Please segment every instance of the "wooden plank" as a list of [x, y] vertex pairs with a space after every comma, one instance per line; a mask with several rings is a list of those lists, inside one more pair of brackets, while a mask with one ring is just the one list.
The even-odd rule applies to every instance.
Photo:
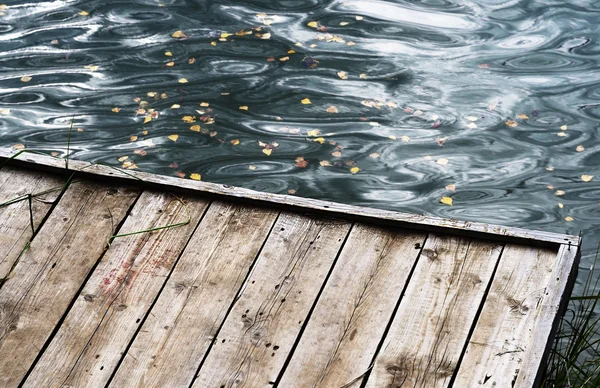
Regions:
[[175, 268], [163, 291], [140, 330], [111, 383], [115, 387], [188, 387], [238, 291], [279, 213], [274, 211], [213, 201], [207, 212]]
[[267, 386], [276, 380], [285, 362], [345, 239], [351, 227], [350, 223], [333, 220], [282, 213], [266, 243], [250, 276], [224, 323], [192, 387], [250, 387]]
[[24, 387], [59, 387], [63, 385], [77, 387], [89, 386], [99, 387], [105, 385], [156, 297], [208, 205], [208, 201], [189, 198], [177, 199], [170, 194], [146, 191], [141, 195], [118, 234], [125, 234], [190, 221], [187, 225], [116, 238], [84, 287], [59, 330], [25, 382]]
[[[51, 208], [53, 203], [62, 191], [65, 179], [61, 177], [42, 172], [9, 167], [3, 167], [0, 171], [0, 204], [31, 194], [41, 193], [57, 187], [57, 190], [36, 197], [32, 202], [32, 211], [33, 225], [36, 230]], [[31, 230], [29, 200], [24, 200], [0, 207], [0, 279], [5, 278], [8, 274], [33, 234]]]
[[138, 190], [126, 188], [116, 188], [106, 185], [82, 181], [71, 184], [34, 239], [29, 250], [24, 253], [14, 270], [14, 276], [10, 277], [0, 290], [0, 387], [14, 387], [20, 383], [42, 347], [63, 315], [88, 274], [104, 251], [108, 241], [138, 195]]
[[426, 238], [426, 234], [392, 231], [382, 228], [358, 224], [353, 229], [338, 260], [279, 385], [283, 387], [342, 387], [367, 371], [413, 267]]
[[[455, 382], [455, 387], [486, 386], [510, 387], [515, 386], [532, 387], [545, 347], [549, 342], [550, 329], [555, 319], [559, 317], [558, 310], [560, 299], [573, 264], [573, 257], [557, 260], [557, 250], [534, 248], [510, 244], [505, 247], [493, 281], [480, 316], [461, 363]], [[571, 251], [576, 253], [576, 248], [571, 247]]]
[[502, 247], [494, 243], [447, 236], [434, 236], [429, 237], [421, 254], [413, 275], [376, 361], [366, 386], [370, 388], [404, 386], [435, 388], [447, 386], [454, 372], [467, 340], [468, 335], [499, 257]]
[[[87, 162], [69, 160], [69, 169], [96, 176], [110, 177], [112, 182], [117, 178], [127, 181], [143, 181], [147, 184], [169, 191], [198, 192], [208, 195], [223, 196], [240, 199], [252, 203], [262, 203], [293, 211], [307, 211], [328, 216], [359, 220], [381, 224], [385, 223], [393, 226], [445, 233], [463, 234], [468, 236], [505, 241], [527, 240], [530, 244], [551, 243], [580, 245], [580, 237], [567, 235], [480, 223], [448, 219], [360, 207], [325, 201], [285, 195], [258, 192], [251, 190], [207, 182], [201, 182], [176, 178], [130, 170], [123, 172], [111, 167], [100, 165], [93, 165]], [[66, 172], [64, 160], [38, 154], [24, 153], [10, 163], [28, 167], [48, 170], [64, 174]], [[11, 156], [9, 151], [0, 149], [0, 160]]]

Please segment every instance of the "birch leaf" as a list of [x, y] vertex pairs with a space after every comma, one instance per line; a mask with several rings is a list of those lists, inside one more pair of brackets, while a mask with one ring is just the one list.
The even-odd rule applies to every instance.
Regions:
[[190, 178], [194, 180], [200, 181], [201, 179], [201, 175], [197, 173], [192, 173], [191, 175], [190, 173]]
[[443, 196], [440, 200], [441, 203], [451, 206], [453, 206], [453, 201], [451, 197], [449, 197]]

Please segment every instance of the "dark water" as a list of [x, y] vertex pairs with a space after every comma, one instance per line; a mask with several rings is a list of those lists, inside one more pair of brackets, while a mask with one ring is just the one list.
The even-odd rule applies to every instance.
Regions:
[[[65, 155], [71, 117], [75, 117], [71, 148], [72, 158], [127, 166], [166, 175], [198, 173], [204, 180], [278, 193], [294, 192], [298, 195], [366, 206], [575, 234], [583, 230], [585, 249], [580, 277], [587, 275], [595, 246], [600, 239], [600, 1], [482, 0], [345, 1], [305, 0], [204, 1], [162, 0], [42, 1], [6, 0], [0, 18], [0, 147], [22, 144], [27, 148]], [[453, 207], [438, 202], [445, 196], [453, 198]], [[185, 123], [182, 116], [197, 116], [194, 123]], [[594, 176], [584, 183], [581, 175]], [[180, 39], [170, 35], [181, 30]], [[189, 129], [199, 124], [199, 132]], [[455, 192], [445, 187], [454, 184]]]

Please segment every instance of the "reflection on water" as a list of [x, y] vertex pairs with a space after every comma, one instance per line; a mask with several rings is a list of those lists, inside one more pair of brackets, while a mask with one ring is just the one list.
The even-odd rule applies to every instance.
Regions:
[[[39, 1], [9, 0], [0, 12], [0, 143], [4, 148], [23, 143], [27, 148], [65, 154], [70, 120], [74, 116], [73, 158], [128, 166], [167, 175], [201, 174], [203, 180], [280, 193], [295, 191], [296, 195], [374, 207], [576, 234], [583, 230], [586, 246], [581, 276], [585, 276], [595, 244], [600, 240], [600, 147], [599, 138], [600, 96], [600, 2], [593, 0], [562, 1], [554, 0], [388, 0], [255, 0], [237, 1], [167, 0]], [[453, 207], [439, 203], [442, 196], [453, 198]], [[594, 176], [584, 183], [581, 175]]]

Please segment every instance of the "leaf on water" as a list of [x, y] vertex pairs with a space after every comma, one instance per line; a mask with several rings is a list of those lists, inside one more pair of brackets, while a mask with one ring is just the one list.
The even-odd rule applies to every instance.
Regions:
[[303, 158], [305, 157], [300, 156], [295, 159], [295, 166], [301, 168], [305, 168], [307, 167], [309, 163], [308, 161]]
[[288, 56], [283, 57], [279, 58], [279, 61], [282, 62], [289, 61], [290, 57]]
[[186, 177], [186, 173], [185, 173], [181, 171], [178, 171], [174, 174], [181, 178], [185, 178]]
[[477, 124], [476, 124], [472, 122], [468, 124], [467, 127], [471, 129], [474, 129], [478, 127]]
[[369, 122], [369, 126], [370, 125], [374, 127], [379, 127], [380, 125], [380, 123], [372, 121], [373, 122]]
[[25, 83], [26, 83], [32, 80], [32, 77], [30, 76], [24, 76], [20, 78], [21, 81]]
[[248, 106], [240, 106], [239, 109], [242, 110], [248, 111]]
[[297, 52], [295, 50], [291, 49], [286, 52], [289, 54], [294, 54]]
[[147, 116], [144, 118], [144, 122], [143, 122], [144, 124], [148, 123], [152, 121], [152, 117], [151, 116]]
[[84, 132], [84, 129], [82, 128], [77, 128], [77, 132]]
[[453, 201], [451, 197], [449, 197], [443, 196], [440, 200], [441, 203], [446, 205], [453, 206]]
[[270, 39], [271, 37], [271, 33], [265, 33], [257, 36], [261, 39]]
[[138, 140], [138, 136], [133, 135], [131, 136], [130, 137], [130, 141], [133, 142]]
[[303, 98], [305, 99], [301, 100], [301, 103], [306, 105], [311, 104], [312, 104], [312, 103], [309, 98]]
[[292, 189], [289, 189], [288, 192], [291, 196], [292, 195], [296, 194], [296, 190]]
[[508, 120], [504, 123], [508, 126], [511, 127], [515, 127], [519, 124], [513, 120]]
[[559, 128], [563, 131], [564, 131], [568, 130], [568, 126], [567, 125], [563, 125]]
[[179, 135], [175, 134], [171, 134], [173, 135], [169, 135], [168, 138], [173, 141], [176, 142], [178, 139]]
[[344, 22], [340, 22], [339, 25], [341, 26], [345, 26], [349, 24], [349, 22], [343, 21]]
[[272, 151], [272, 149], [265, 148], [261, 150], [263, 151], [262, 152], [267, 155], [269, 155], [267, 156], [271, 155]]
[[570, 222], [574, 221], [574, 218], [570, 216], [566, 216], [568, 217], [565, 217], [565, 221]]
[[380, 153], [374, 152], [376, 153], [373, 153], [369, 154], [369, 157], [375, 159], [379, 158], [380, 157]]
[[177, 81], [180, 83], [185, 84], [183, 83], [188, 83], [188, 80], [185, 78], [181, 78]]
[[178, 104], [173, 104], [171, 107], [171, 109], [179, 109], [181, 106]]
[[256, 168], [256, 166], [252, 165], [250, 165], [249, 164], [248, 169], [253, 170], [257, 169]]
[[168, 67], [173, 67], [175, 64], [175, 62], [171, 61], [169, 62], [168, 62], [164, 65]]
[[330, 106], [325, 110], [329, 113], [339, 113], [338, 108], [335, 106]]
[[191, 175], [190, 173], [190, 178], [194, 180], [200, 181], [201, 179], [201, 175], [197, 173], [192, 173]]
[[559, 209], [560, 207], [561, 209], [565, 207], [564, 206], [561, 202], [558, 202]]
[[165, 54], [165, 56], [171, 57], [173, 55], [170, 51], [166, 51]]
[[208, 107], [210, 104], [207, 102], [201, 102], [200, 105], [202, 107]]
[[585, 175], [581, 175], [581, 179], [585, 182], [588, 182], [592, 180], [594, 176], [592, 175], [587, 175], [583, 174]]
[[367, 79], [367, 74], [365, 73], [361, 73], [359, 76], [360, 79]]
[[555, 168], [551, 166], [547, 166], [549, 167], [546, 167], [546, 170], [550, 172], [552, 172], [556, 169]]
[[355, 16], [355, 19], [359, 21], [363, 20], [365, 18], [362, 16]]
[[403, 142], [408, 143], [410, 142], [410, 138], [407, 136], [405, 135], [401, 137], [401, 139]]
[[183, 116], [182, 119], [185, 123], [191, 123], [196, 121], [196, 118], [193, 116]]
[[90, 70], [93, 72], [98, 70], [100, 68], [96, 65], [87, 65], [83, 67]]
[[518, 118], [524, 120], [530, 119], [529, 118], [526, 114], [520, 113], [522, 114], [518, 114], [517, 117]]
[[0, 114], [6, 115], [10, 115], [11, 110], [7, 108], [0, 108]]
[[560, 137], [565, 137], [567, 136], [565, 132], [560, 132], [556, 134]]
[[314, 28], [317, 28], [318, 26], [318, 22], [316, 21], [312, 21], [308, 23], [307, 22], [307, 26]]
[[89, 14], [89, 12], [83, 10], [79, 12], [78, 15], [83, 16], [88, 16]]
[[210, 44], [213, 46], [216, 46], [217, 44], [217, 42], [216, 41], [212, 41]]
[[25, 145], [20, 143], [16, 144], [15, 143], [12, 147], [13, 150], [18, 151], [25, 149]]
[[338, 72], [337, 73], [337, 74], [340, 79], [347, 80], [348, 78], [348, 76], [346, 72], [344, 71], [340, 71]]
[[171, 37], [176, 38], [187, 38], [187, 36], [183, 31], [179, 30], [171, 34]]
[[239, 145], [240, 144], [240, 140], [238, 139], [234, 139], [230, 141], [231, 144], [235, 146], [235, 145]]
[[565, 191], [561, 190], [556, 190], [555, 193], [556, 196], [563, 196], [565, 193]]
[[122, 109], [118, 107], [115, 107], [111, 109], [112, 112], [117, 113]]
[[456, 191], [456, 187], [455, 184], [449, 184], [445, 186], [445, 189], [449, 191], [455, 192]]
[[202, 131], [201, 130], [201, 129], [200, 125], [194, 125], [190, 127], [190, 130], [198, 132]]
[[196, 62], [196, 59], [192, 57], [188, 59], [188, 64], [192, 65], [193, 64]]
[[312, 140], [315, 142], [319, 142], [317, 143], [323, 144], [325, 143], [325, 139], [323, 137], [319, 137], [315, 139]]
[[357, 174], [360, 170], [360, 168], [356, 166], [354, 168], [353, 166], [350, 170], [351, 173], [353, 174]]
[[320, 166], [326, 167], [328, 166], [332, 166], [332, 164], [330, 162], [326, 160], [323, 160], [319, 162]]
[[316, 68], [318, 66], [319, 62], [318, 60], [312, 57], [309, 56], [305, 56], [301, 62], [301, 63], [304, 67], [312, 69]]
[[314, 130], [309, 130], [307, 133], [308, 136], [311, 137], [315, 137], [319, 135], [320, 134], [320, 130], [318, 129], [312, 129]]
[[586, 150], [585, 149], [584, 146], [580, 145], [579, 144], [576, 148], [577, 153], [578, 152], [582, 152]]
[[334, 151], [336, 152], [332, 152], [331, 155], [335, 157], [341, 157], [342, 155], [340, 151]]
[[437, 160], [436, 163], [442, 165], [447, 165], [449, 163], [448, 159], [445, 158], [441, 158]]
[[466, 116], [465, 118], [470, 121], [474, 122], [478, 120], [478, 117], [474, 116]]

